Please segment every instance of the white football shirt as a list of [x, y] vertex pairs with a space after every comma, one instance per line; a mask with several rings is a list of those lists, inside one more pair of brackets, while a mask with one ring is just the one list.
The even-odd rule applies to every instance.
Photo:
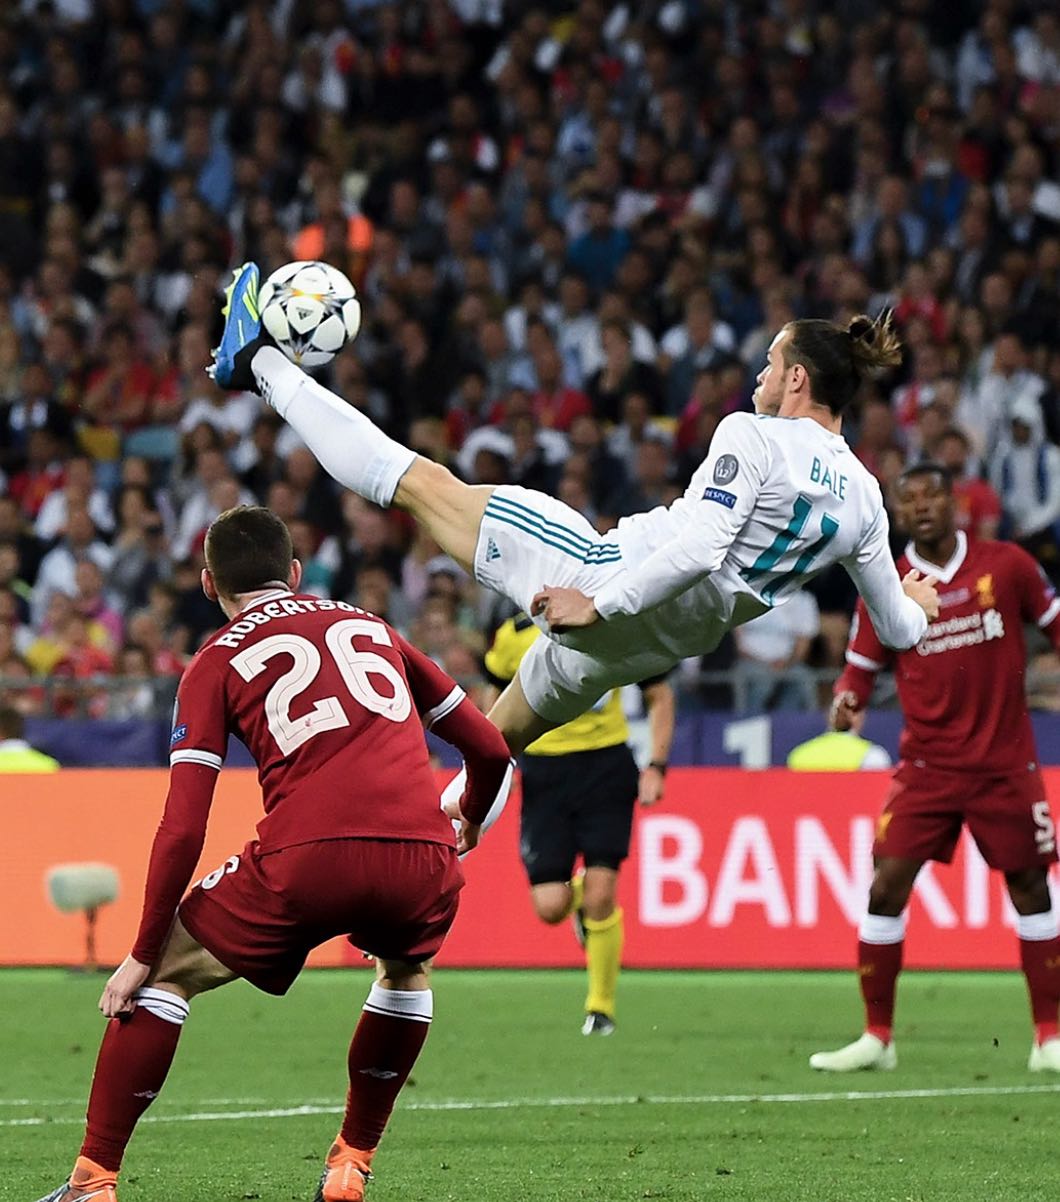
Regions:
[[700, 654], [711, 641], [706, 628], [737, 626], [785, 600], [825, 567], [839, 561], [853, 578], [883, 643], [904, 650], [920, 642], [928, 626], [922, 609], [904, 594], [888, 545], [888, 522], [879, 485], [851, 451], [845, 440], [809, 418], [792, 419], [737, 413], [720, 422], [708, 453], [683, 496], [671, 505], [622, 519], [608, 539], [619, 543], [625, 568], [601, 588], [593, 600], [602, 619], [635, 619], [637, 632], [678, 655]]

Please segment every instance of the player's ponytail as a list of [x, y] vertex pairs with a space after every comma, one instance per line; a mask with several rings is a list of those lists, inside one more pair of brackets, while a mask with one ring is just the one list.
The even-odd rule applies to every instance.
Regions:
[[850, 342], [850, 351], [857, 374], [863, 378], [872, 378], [887, 369], [895, 367], [901, 362], [902, 350], [900, 338], [894, 328], [891, 310], [884, 310], [874, 320], [865, 315], [854, 316], [848, 324], [846, 332]]
[[901, 360], [902, 347], [888, 310], [873, 319], [861, 314], [855, 317], [844, 327], [823, 319], [799, 319], [788, 324], [789, 337], [783, 343], [783, 355], [786, 366], [801, 365], [807, 373], [812, 401], [827, 407], [835, 414], [840, 414], [853, 402], [863, 382], [898, 364]]

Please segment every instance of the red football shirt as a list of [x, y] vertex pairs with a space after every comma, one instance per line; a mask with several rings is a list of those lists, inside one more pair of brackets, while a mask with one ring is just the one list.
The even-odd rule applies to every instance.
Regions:
[[356, 837], [455, 843], [451, 821], [441, 810], [423, 730], [430, 727], [463, 752], [469, 776], [462, 811], [472, 821], [481, 822], [498, 791], [509, 762], [503, 736], [477, 710], [451, 678], [379, 618], [349, 604], [276, 590], [258, 597], [205, 643], [186, 670], [179, 685], [171, 745], [171, 784], [164, 815], [152, 849], [141, 929], [132, 955], [142, 963], [153, 963], [201, 852], [214, 785], [231, 733], [244, 741], [257, 763], [265, 815], [256, 829], [264, 852], [321, 840]]
[[847, 652], [847, 666], [834, 691], [854, 691], [862, 707], [868, 703], [877, 671], [893, 663], [905, 724], [899, 749], [904, 760], [920, 760], [934, 767], [1001, 774], [1030, 765], [1038, 760], [1023, 685], [1026, 659], [1023, 624], [1030, 621], [1047, 630], [1056, 646], [1060, 647], [1060, 601], [1036, 561], [1018, 546], [1006, 542], [977, 541], [958, 531], [956, 552], [948, 565], [936, 566], [919, 559], [910, 544], [897, 564], [900, 575], [912, 568], [939, 578], [940, 615], [919, 645], [904, 652], [892, 652], [880, 643], [863, 602], [859, 600]]

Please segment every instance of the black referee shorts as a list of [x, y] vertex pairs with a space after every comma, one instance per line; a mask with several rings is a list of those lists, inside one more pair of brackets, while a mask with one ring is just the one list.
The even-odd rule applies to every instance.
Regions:
[[629, 747], [623, 744], [613, 747], [553, 756], [525, 755], [522, 759], [521, 857], [531, 885], [570, 880], [579, 853], [587, 867], [618, 868], [629, 852], [633, 815], [638, 794], [639, 772]]

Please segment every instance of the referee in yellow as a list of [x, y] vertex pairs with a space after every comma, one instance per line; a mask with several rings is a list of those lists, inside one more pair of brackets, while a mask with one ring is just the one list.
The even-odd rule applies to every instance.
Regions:
[[[588, 712], [531, 743], [522, 759], [521, 857], [528, 877], [535, 911], [544, 922], [555, 925], [571, 915], [586, 957], [588, 988], [582, 1034], [611, 1035], [615, 1029], [615, 999], [624, 938], [623, 911], [615, 902], [620, 863], [628, 856], [635, 804], [652, 805], [661, 798], [674, 727], [674, 695], [663, 677], [641, 683], [649, 718], [651, 762], [640, 772], [628, 745], [629, 731], [617, 688], [608, 693]], [[530, 619], [521, 613], [500, 626], [484, 661], [491, 686], [499, 693], [516, 674], [521, 659], [540, 633]], [[574, 876], [575, 863], [580, 855], [585, 871]]]
[[0, 773], [46, 773], [58, 771], [60, 766], [56, 760], [33, 748], [24, 738], [24, 719], [18, 711], [8, 706], [0, 706]]

